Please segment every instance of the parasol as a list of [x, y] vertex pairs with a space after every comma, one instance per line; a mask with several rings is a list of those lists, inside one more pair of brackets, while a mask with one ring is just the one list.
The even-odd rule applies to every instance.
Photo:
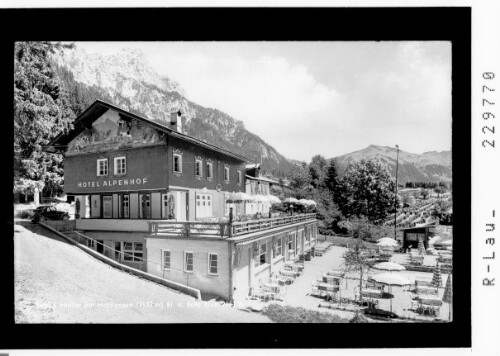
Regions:
[[396, 285], [397, 286], [403, 286], [410, 285], [412, 284], [409, 279], [400, 275], [391, 273], [381, 273], [371, 276], [371, 278], [370, 278], [378, 283], [383, 284], [390, 286]]
[[305, 199], [301, 199], [297, 201], [296, 204], [299, 205], [309, 205], [309, 204], [308, 200]]
[[251, 202], [253, 201], [253, 198], [247, 194], [242, 192], [238, 192], [234, 193], [231, 193], [225, 202], [230, 203]]
[[269, 195], [267, 196], [269, 201], [269, 202], [273, 204], [277, 204], [281, 203], [281, 200], [277, 197], [273, 195]]
[[295, 198], [291, 197], [287, 198], [284, 201], [284, 203], [296, 204], [299, 201]]
[[405, 270], [405, 267], [397, 263], [391, 262], [384, 262], [376, 264], [371, 268], [382, 270], [393, 271], [400, 271]]

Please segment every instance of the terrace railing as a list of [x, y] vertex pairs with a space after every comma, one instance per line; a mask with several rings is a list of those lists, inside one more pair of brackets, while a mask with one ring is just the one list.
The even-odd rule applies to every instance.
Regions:
[[166, 235], [188, 237], [197, 237], [228, 238], [283, 226], [290, 225], [315, 219], [316, 213], [295, 215], [273, 218], [242, 221], [224, 222], [183, 221], [161, 220], [148, 220], [149, 230], [150, 235], [157, 236]]

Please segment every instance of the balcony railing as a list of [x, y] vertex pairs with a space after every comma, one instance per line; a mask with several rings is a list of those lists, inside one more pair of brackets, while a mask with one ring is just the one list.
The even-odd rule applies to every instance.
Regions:
[[228, 238], [270, 229], [282, 226], [290, 225], [315, 219], [317, 214], [311, 213], [309, 214], [303, 214], [273, 218], [231, 222], [211, 222], [189, 221], [153, 220], [148, 220], [149, 229], [149, 233], [154, 236], [159, 236], [163, 235], [170, 236], [197, 237]]

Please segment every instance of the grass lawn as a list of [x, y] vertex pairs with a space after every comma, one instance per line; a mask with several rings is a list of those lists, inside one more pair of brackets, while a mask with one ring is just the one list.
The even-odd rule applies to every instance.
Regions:
[[349, 320], [333, 314], [309, 310], [301, 307], [283, 306], [276, 304], [271, 304], [263, 310], [262, 314], [266, 316], [274, 322], [279, 323], [349, 323]]

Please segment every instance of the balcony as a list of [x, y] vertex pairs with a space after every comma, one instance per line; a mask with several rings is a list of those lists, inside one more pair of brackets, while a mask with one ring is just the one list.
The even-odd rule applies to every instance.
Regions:
[[271, 218], [229, 222], [193, 221], [148, 220], [149, 230], [150, 235], [160, 237], [165, 236], [190, 238], [188, 237], [213, 238], [222, 239], [234, 237], [284, 226], [310, 221], [313, 221], [317, 218], [315, 213], [304, 214]]

